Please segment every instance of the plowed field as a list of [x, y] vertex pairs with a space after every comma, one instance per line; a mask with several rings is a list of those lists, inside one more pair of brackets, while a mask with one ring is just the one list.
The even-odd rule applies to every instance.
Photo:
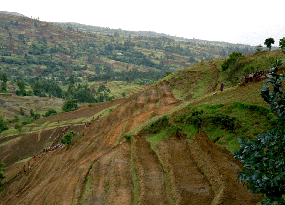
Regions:
[[[250, 193], [245, 186], [237, 182], [237, 173], [242, 167], [233, 157], [231, 153], [210, 141], [205, 133], [201, 133], [191, 140], [182, 135], [159, 141], [154, 149], [144, 135], [135, 134], [131, 140], [127, 141], [123, 136], [152, 117], [162, 115], [180, 105], [172, 94], [171, 89], [165, 82], [143, 92], [126, 99], [101, 104], [97, 106], [84, 108], [73, 112], [59, 114], [48, 119], [53, 122], [89, 116], [94, 116], [105, 108], [117, 105], [108, 115], [90, 121], [90, 126], [71, 124], [65, 129], [78, 131], [79, 136], [74, 144], [70, 146], [66, 145], [50, 152], [41, 153], [48, 139], [57, 135], [64, 128], [59, 125], [54, 129], [47, 130], [43, 129], [34, 133], [22, 137], [21, 141], [11, 145], [1, 147], [1, 157], [8, 165], [6, 173], [6, 189], [1, 193], [0, 203], [4, 205], [43, 204], [136, 204], [144, 205], [149, 204], [191, 204], [196, 205], [217, 204], [244, 205], [256, 204], [261, 198]], [[31, 152], [36, 156], [22, 163], [16, 163], [19, 159], [18, 154], [30, 156]], [[16, 139], [16, 136], [10, 138]]]

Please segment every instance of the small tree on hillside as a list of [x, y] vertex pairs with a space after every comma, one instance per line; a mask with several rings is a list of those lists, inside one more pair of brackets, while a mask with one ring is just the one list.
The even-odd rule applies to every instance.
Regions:
[[2, 81], [1, 86], [1, 90], [2, 92], [6, 92], [7, 90], [7, 84], [8, 78], [6, 73], [5, 72], [1, 72], [0, 75], [0, 80]]
[[70, 132], [63, 136], [61, 140], [61, 143], [66, 144], [72, 144], [72, 138], [78, 135], [75, 133], [77, 132], [71, 131]]
[[0, 192], [3, 191], [4, 187], [4, 186], [1, 181], [6, 177], [4, 176], [3, 173], [5, 169], [4, 170], [5, 163], [0, 162]]
[[26, 96], [25, 83], [24, 81], [18, 80], [20, 81], [16, 81], [18, 82], [16, 83], [19, 89], [20, 90], [16, 91], [16, 94], [19, 95]]
[[1, 114], [0, 116], [0, 133], [5, 130], [8, 130], [7, 122], [5, 121], [3, 116]]
[[227, 58], [221, 66], [223, 71], [227, 70], [229, 68], [234, 66], [238, 60], [242, 58], [243, 56], [243, 54], [238, 52], [234, 52], [230, 54], [228, 60]]
[[270, 52], [271, 48], [271, 45], [275, 43], [274, 39], [272, 38], [267, 38], [264, 43], [265, 46], [266, 44], [266, 46], [269, 50]]
[[[243, 171], [239, 173], [239, 179], [249, 186], [247, 187], [253, 194], [260, 193], [264, 194], [264, 198], [262, 202], [263, 205], [276, 204], [280, 205], [285, 203], [285, 198], [282, 197], [285, 195], [285, 126], [284, 128], [285, 120], [285, 93], [281, 82], [285, 77], [277, 74], [278, 68], [281, 66], [282, 62], [276, 59], [275, 65], [270, 69], [271, 73], [267, 75], [268, 78], [265, 85], [261, 90], [261, 95], [268, 104], [272, 111], [277, 116], [277, 122], [275, 127], [271, 131], [264, 134], [259, 134], [256, 140], [246, 141], [242, 139], [239, 139], [241, 149], [238, 151], [234, 151], [235, 157], [239, 159], [244, 163], [244, 167]], [[271, 88], [266, 84], [271, 83]]]
[[285, 48], [285, 37], [283, 37], [283, 38], [279, 40], [279, 46], [282, 50], [283, 49]]
[[282, 50], [282, 51], [285, 55], [285, 37], [283, 37], [283, 38], [279, 40], [279, 46]]
[[62, 107], [62, 109], [65, 113], [66, 112], [72, 111], [78, 109], [77, 101], [73, 99], [65, 101]]

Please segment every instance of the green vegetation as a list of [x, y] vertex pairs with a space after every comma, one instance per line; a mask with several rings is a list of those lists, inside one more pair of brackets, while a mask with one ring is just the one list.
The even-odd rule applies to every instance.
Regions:
[[72, 144], [72, 140], [76, 135], [77, 137], [77, 133], [73, 131], [71, 131], [69, 132], [62, 137], [61, 142], [61, 143], [66, 144]]
[[181, 129], [174, 125], [168, 120], [170, 120], [169, 116], [165, 115], [159, 117], [152, 121], [152, 123], [146, 123], [146, 124], [141, 130], [138, 134], [145, 135], [147, 140], [150, 144], [152, 149], [156, 154], [162, 166], [163, 167], [165, 180], [167, 197], [169, 201], [171, 204], [175, 204], [175, 200], [172, 195], [171, 192], [171, 183], [169, 177], [169, 170], [168, 168], [164, 166], [164, 163], [160, 156], [160, 155], [156, 146], [160, 141], [167, 139], [175, 135], [179, 136], [178, 131], [182, 130]]
[[131, 140], [133, 136], [130, 134], [125, 134], [124, 137], [127, 141], [130, 141]]
[[1, 182], [5, 177], [3, 174], [3, 173], [5, 169], [4, 170], [5, 164], [5, 163], [0, 162], [0, 192], [3, 191], [4, 187], [4, 186]]
[[174, 121], [188, 136], [188, 138], [193, 138], [201, 130], [208, 133], [210, 140], [222, 146], [224, 146], [230, 151], [239, 149], [238, 138], [249, 139], [254, 139], [259, 132], [265, 131], [275, 125], [276, 120], [270, 110], [264, 107], [241, 102], [237, 102], [227, 105], [222, 104], [214, 105], [206, 105], [208, 104], [187, 108], [190, 110], [183, 114], [174, 116]]
[[8, 130], [7, 122], [5, 121], [2, 115], [0, 115], [0, 133], [5, 130]]
[[[89, 85], [94, 82], [124, 81], [128, 83], [133, 82], [141, 85], [150, 84], [163, 77], [165, 73], [174, 72], [187, 67], [195, 63], [217, 58], [225, 57], [234, 51], [245, 54], [254, 51], [254, 47], [227, 43], [206, 41], [194, 39], [184, 39], [151, 32], [135, 32], [94, 27], [73, 23], [47, 23], [21, 16], [16, 16], [1, 14], [1, 27], [5, 30], [0, 37], [0, 44], [1, 48], [0, 57], [1, 65], [0, 70], [1, 92], [15, 92], [21, 96], [57, 97], [67, 99], [70, 93], [66, 91], [66, 86], [70, 83], [69, 78], [74, 75], [76, 91], [74, 99], [80, 102], [90, 102], [89, 93], [94, 94], [92, 89]], [[38, 33], [35, 37], [34, 32]], [[91, 90], [92, 92], [85, 92]]]
[[225, 60], [221, 67], [222, 67], [223, 72], [224, 71], [231, 67], [236, 66], [235, 70], [236, 68], [237, 70], [239, 66], [236, 65], [239, 58], [241, 58], [243, 56], [242, 53], [234, 52], [233, 53], [229, 55], [229, 58]]
[[169, 121], [169, 117], [166, 115], [164, 115], [156, 120], [156, 121], [152, 123], [148, 126], [144, 127], [140, 130], [139, 134], [144, 135], [150, 135], [157, 134], [161, 132], [165, 132], [163, 136], [164, 136], [165, 139], [170, 137], [176, 133], [181, 130], [181, 129], [174, 125]]
[[285, 204], [284, 194], [285, 196], [285, 171], [284, 167], [285, 161], [284, 152], [285, 130], [284, 126], [285, 120], [285, 96], [282, 84], [283, 76], [278, 75], [278, 68], [282, 63], [278, 59], [270, 70], [271, 74], [267, 75], [268, 79], [266, 80], [266, 84], [270, 83], [272, 87], [264, 86], [261, 91], [261, 94], [263, 98], [269, 105], [276, 118], [275, 125], [271, 130], [266, 132], [266, 134], [259, 134], [256, 140], [246, 141], [240, 138], [239, 141], [241, 148], [239, 151], [235, 151], [235, 157], [245, 164], [243, 171], [239, 173], [239, 179], [248, 185], [248, 189], [253, 193], [260, 193], [264, 194], [264, 198], [261, 204]]
[[265, 46], [266, 44], [266, 46], [269, 50], [270, 52], [271, 48], [271, 45], [275, 43], [274, 39], [272, 38], [267, 38], [264, 43]]
[[6, 73], [2, 71], [0, 74], [0, 81], [2, 81], [1, 86], [1, 92], [6, 92], [7, 90], [7, 84], [8, 78]]
[[57, 113], [56, 110], [52, 109], [48, 109], [48, 111], [42, 116], [44, 117], [48, 117], [54, 115], [58, 114]]
[[72, 99], [70, 100], [65, 101], [62, 107], [62, 111], [65, 112], [73, 111], [78, 109], [77, 101]]
[[134, 163], [133, 150], [133, 143], [131, 140], [131, 157], [130, 161], [131, 167], [132, 180], [134, 188], [133, 187], [134, 197], [134, 204], [137, 204], [138, 203], [139, 195], [139, 183], [137, 177], [136, 171], [134, 167]]

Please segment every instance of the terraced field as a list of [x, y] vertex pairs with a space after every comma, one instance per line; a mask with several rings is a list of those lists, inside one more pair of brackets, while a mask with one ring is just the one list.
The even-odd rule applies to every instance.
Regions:
[[[8, 165], [6, 173], [6, 188], [1, 194], [1, 204], [156, 204], [257, 204], [261, 196], [254, 196], [246, 188], [237, 182], [237, 173], [240, 169], [240, 164], [235, 160], [230, 152], [209, 140], [207, 134], [202, 132], [192, 139], [188, 138], [186, 133], [176, 132], [166, 139], [161, 140], [154, 143], [151, 138], [140, 134], [139, 130], [142, 125], [172, 110], [181, 104], [174, 96], [168, 83], [163, 82], [131, 97], [99, 104], [95, 106], [82, 108], [74, 112], [64, 113], [35, 122], [43, 127], [23, 136], [10, 136], [8, 140], [14, 140], [14, 142], [0, 147], [0, 156]], [[68, 131], [73, 130], [79, 133], [73, 146], [66, 145], [50, 152], [41, 152], [45, 147], [52, 143], [52, 138], [63, 130]], [[125, 133], [131, 133], [132, 137], [129, 141], [124, 137]], [[90, 126], [86, 127], [85, 122], [90, 122]]]

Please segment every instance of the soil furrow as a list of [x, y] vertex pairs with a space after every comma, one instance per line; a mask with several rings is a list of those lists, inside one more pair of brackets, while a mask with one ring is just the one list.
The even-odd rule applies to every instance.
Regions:
[[106, 191], [106, 176], [108, 175], [112, 157], [113, 157], [116, 151], [114, 149], [113, 151], [106, 154], [99, 159], [93, 164], [92, 169], [89, 174], [90, 180], [88, 183], [90, 184], [89, 186], [90, 192], [85, 194], [82, 199], [83, 204], [103, 204], [105, 199]]
[[210, 182], [215, 193], [215, 197], [212, 204], [255, 204], [263, 198], [259, 195], [253, 195], [246, 187], [241, 184], [237, 182], [237, 172], [241, 171], [240, 165], [238, 160], [234, 159], [233, 154], [232, 154], [224, 148], [220, 147], [209, 140], [208, 136], [203, 131], [197, 136], [195, 137], [193, 141], [189, 143], [190, 150], [194, 158], [197, 162], [197, 165], [201, 167], [204, 171], [204, 173], [208, 180]]
[[197, 167], [188, 148], [187, 143], [185, 139], [177, 140], [179, 139], [169, 139], [159, 142], [157, 145], [158, 150], [164, 164], [169, 170], [169, 177], [173, 196], [176, 200], [176, 204], [200, 204], [202, 205], [211, 204], [214, 194], [208, 181], [207, 180]]
[[163, 168], [160, 163], [155, 153], [152, 149], [149, 142], [148, 143], [144, 137], [139, 136], [133, 138], [134, 148], [133, 147], [134, 159], [134, 165], [139, 183], [139, 195], [138, 204], [153, 204], [162, 205], [169, 204], [168, 199], [167, 201], [165, 182]]
[[133, 190], [131, 174], [130, 169], [131, 171], [130, 164], [131, 151], [130, 144], [128, 143], [123, 143], [122, 145], [118, 147], [117, 151], [114, 156], [112, 166], [111, 165], [107, 178], [106, 186], [107, 192], [105, 192], [105, 204], [132, 204], [132, 203], [134, 199], [133, 194]]

